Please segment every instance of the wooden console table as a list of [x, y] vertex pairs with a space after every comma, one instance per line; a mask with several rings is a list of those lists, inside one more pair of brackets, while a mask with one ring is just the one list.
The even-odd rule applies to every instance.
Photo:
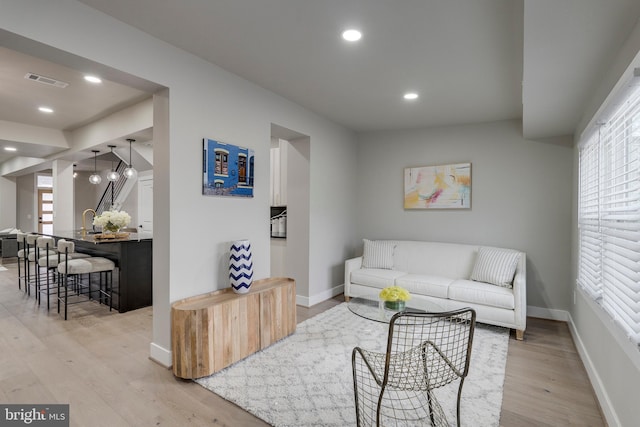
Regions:
[[247, 294], [236, 294], [230, 288], [188, 298], [173, 303], [171, 310], [173, 374], [180, 378], [191, 379], [210, 375], [252, 354], [293, 333], [296, 328], [296, 300], [295, 280], [288, 278], [270, 278], [255, 281]]

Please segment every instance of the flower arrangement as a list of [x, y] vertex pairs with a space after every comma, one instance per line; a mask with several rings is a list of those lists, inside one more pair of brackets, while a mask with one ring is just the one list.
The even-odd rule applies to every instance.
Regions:
[[405, 289], [398, 286], [391, 286], [383, 289], [379, 294], [380, 299], [384, 302], [384, 308], [394, 311], [404, 311], [406, 306], [406, 301], [408, 301], [411, 297], [410, 293]]
[[387, 302], [400, 301], [404, 301], [404, 302], [408, 301], [411, 297], [410, 293], [405, 289], [398, 286], [391, 286], [385, 288], [380, 292], [379, 296], [382, 300]]
[[131, 219], [130, 215], [124, 211], [118, 211], [112, 210], [106, 211], [98, 216], [94, 216], [93, 225], [97, 226], [101, 226], [103, 230], [114, 232], [118, 232], [120, 228], [126, 227], [130, 223]]

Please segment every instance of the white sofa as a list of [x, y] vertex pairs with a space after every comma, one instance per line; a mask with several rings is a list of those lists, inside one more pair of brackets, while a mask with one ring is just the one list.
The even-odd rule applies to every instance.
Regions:
[[[364, 297], [377, 298], [381, 289], [395, 285], [403, 287], [411, 293], [413, 299], [433, 302], [446, 311], [467, 307], [475, 309], [478, 322], [516, 329], [516, 339], [523, 339], [526, 323], [526, 253], [515, 250], [472, 245], [415, 241], [372, 241], [365, 239], [363, 256], [347, 260], [345, 264], [345, 275], [344, 292], [346, 300], [352, 297]], [[493, 281], [489, 283], [478, 279]]]

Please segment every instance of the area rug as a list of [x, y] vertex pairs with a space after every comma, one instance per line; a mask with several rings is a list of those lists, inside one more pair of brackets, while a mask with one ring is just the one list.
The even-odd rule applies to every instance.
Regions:
[[[356, 346], [380, 352], [385, 352], [388, 325], [365, 319], [350, 312], [345, 302], [299, 324], [295, 334], [211, 376], [197, 379], [197, 383], [272, 425], [280, 427], [323, 426], [356, 426], [351, 361], [351, 351]], [[463, 424], [479, 427], [499, 425], [505, 369], [509, 336], [508, 329], [478, 324], [475, 331], [470, 370], [463, 389], [461, 409]], [[455, 406], [457, 387], [457, 382], [439, 390], [438, 397], [450, 422], [455, 422]]]

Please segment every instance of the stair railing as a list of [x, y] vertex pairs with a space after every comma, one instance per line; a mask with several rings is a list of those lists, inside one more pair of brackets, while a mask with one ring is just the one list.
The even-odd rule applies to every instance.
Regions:
[[119, 173], [119, 179], [116, 181], [109, 182], [95, 210], [97, 215], [101, 215], [104, 211], [112, 209], [114, 206], [114, 202], [122, 190], [126, 180], [123, 174], [124, 169], [126, 169], [127, 165], [124, 161], [120, 160], [115, 170]]

